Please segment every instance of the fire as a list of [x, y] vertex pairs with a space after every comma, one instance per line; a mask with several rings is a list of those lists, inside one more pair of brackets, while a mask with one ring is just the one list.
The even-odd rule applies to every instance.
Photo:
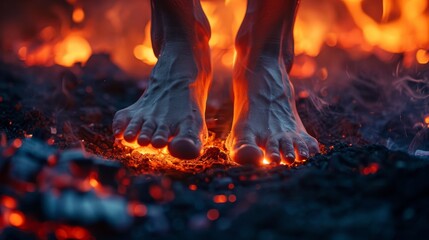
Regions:
[[421, 49], [419, 49], [416, 53], [416, 59], [419, 64], [425, 64], [429, 63], [429, 52], [425, 50]]
[[85, 17], [85, 14], [82, 8], [78, 7], [79, 8], [75, 8], [72, 15], [72, 18], [74, 22], [79, 23], [83, 21]]
[[94, 178], [90, 178], [89, 183], [91, 186], [91, 187], [96, 188], [99, 186], [99, 182]]
[[[341, 48], [347, 52], [354, 58], [370, 53], [382, 57], [384, 53], [404, 53], [405, 68], [415, 64], [427, 64], [429, 60], [429, 16], [427, 12], [428, 4], [427, 0], [381, 0], [376, 2], [359, 0], [323, 1], [301, 1], [294, 29], [296, 61], [291, 76], [299, 78], [307, 78], [319, 73], [323, 66], [319, 66], [316, 60], [325, 46]], [[138, 62], [153, 66], [157, 60], [152, 50], [148, 17], [141, 23], [135, 21], [136, 12], [145, 11], [145, 16], [149, 16], [149, 6], [136, 0], [129, 1], [130, 7], [124, 7], [121, 2], [107, 7], [104, 15], [93, 15], [93, 10], [80, 5], [77, 1], [69, 1], [73, 8], [70, 18], [73, 24], [63, 23], [59, 28], [53, 23], [42, 28], [34, 41], [23, 41], [15, 47], [16, 56], [29, 66], [38, 65], [50, 66], [56, 63], [68, 67], [77, 62], [85, 63], [92, 53], [101, 51], [111, 53], [114, 60], [125, 69], [145, 69], [140, 74], [148, 74], [148, 68], [141, 68]], [[216, 71], [225, 69], [231, 71], [235, 55], [234, 40], [244, 16], [248, 0], [218, 0], [214, 1], [202, 0], [201, 4], [211, 25], [212, 35], [210, 42], [213, 63]], [[103, 22], [105, 28], [97, 28], [94, 22]], [[143, 25], [145, 30], [141, 31]]]
[[[228, 156], [222, 140], [214, 138], [214, 134], [211, 134], [203, 148], [199, 158], [191, 160], [185, 160], [176, 158], [170, 155], [167, 147], [160, 149], [155, 148], [150, 145], [146, 146], [141, 146], [136, 142], [130, 143], [120, 139], [117, 143], [118, 147], [124, 148], [124, 151], [131, 151], [127, 155], [132, 158], [138, 158], [137, 162], [130, 160], [124, 163], [136, 168], [135, 163], [144, 163], [145, 166], [155, 170], [171, 170], [183, 172], [190, 172], [194, 173], [197, 171], [203, 171], [214, 165], [220, 164], [226, 166], [234, 166], [238, 165], [226, 156]], [[190, 185], [189, 189], [193, 191], [197, 189], [196, 185]], [[158, 195], [155, 187], [153, 191], [154, 196]]]
[[[55, 63], [64, 66], [69, 67], [78, 62], [85, 63], [92, 53], [91, 47], [86, 39], [78, 34], [79, 33], [71, 33], [61, 41], [56, 42], [56, 44], [51, 44], [47, 43], [35, 49], [32, 49], [25, 45], [22, 46], [18, 49], [17, 54], [20, 60], [24, 61], [28, 66], [41, 65], [50, 66]], [[51, 42], [54, 34], [55, 34], [55, 30], [51, 27], [46, 27], [41, 31], [40, 35], [42, 39], [49, 39]]]
[[86, 39], [78, 35], [71, 34], [65, 38], [62, 42], [58, 43], [55, 48], [55, 62], [60, 65], [67, 66], [71, 66], [77, 62], [86, 62], [89, 57], [90, 57], [91, 53], [91, 47]]
[[211, 38], [209, 43], [212, 53], [213, 62], [220, 62], [223, 66], [223, 67], [232, 69], [236, 54], [234, 45], [236, 35], [243, 19], [245, 13], [247, 2], [246, 0], [226, 0], [224, 1], [202, 1], [201, 3], [205, 13], [210, 23], [212, 32]]
[[[397, 53], [416, 51], [418, 47], [421, 47], [428, 44], [429, 36], [429, 17], [425, 12], [428, 4], [427, 0], [397, 0], [397, 8], [394, 8], [394, 1], [390, 0], [383, 0], [382, 22], [377, 22], [364, 12], [362, 0], [343, 0], [353, 19], [357, 26], [362, 30], [365, 44], [371, 46], [367, 49], [371, 51], [373, 47], [378, 47], [388, 52]], [[397, 19], [389, 21], [389, 17], [395, 10], [400, 11]]]
[[[379, 21], [375, 20], [364, 11], [364, 0], [342, 0], [339, 4], [344, 4], [350, 15], [348, 23], [344, 24], [335, 20], [338, 9], [335, 5], [327, 2], [321, 5], [312, 6], [308, 3], [303, 2], [297, 17], [294, 30], [295, 46], [295, 55], [302, 57], [296, 60], [291, 73], [292, 77], [307, 78], [321, 72], [322, 79], [326, 79], [327, 70], [319, 67], [315, 60], [322, 50], [323, 46], [341, 47], [351, 52], [356, 51], [356, 47], [362, 52], [372, 52], [377, 48], [389, 53], [398, 53], [415, 54], [415, 63], [424, 64], [429, 63], [429, 53], [422, 48], [428, 48], [429, 36], [429, 17], [425, 12], [427, 5], [427, 0], [399, 0], [397, 4], [395, 0], [383, 0], [382, 8], [379, 9], [381, 18]], [[245, 13], [247, 0], [226, 1], [202, 1], [202, 6], [211, 25], [212, 35], [209, 43], [212, 51], [212, 57], [216, 67], [232, 69], [235, 56], [234, 40]], [[150, 21], [146, 27], [144, 42], [134, 47], [134, 56], [149, 65], [155, 65], [156, 59], [151, 48], [150, 35]], [[392, 19], [391, 16], [399, 12], [399, 18]], [[355, 27], [350, 27], [351, 23]]]
[[218, 195], [215, 195], [213, 198], [213, 202], [220, 204], [225, 203], [229, 200], [228, 199], [226, 195], [222, 194]]
[[3, 196], [1, 201], [3, 206], [9, 209], [13, 209], [16, 208], [17, 204], [15, 199], [9, 196]]
[[270, 162], [265, 158], [262, 160], [262, 164], [265, 165], [269, 165]]
[[152, 49], [152, 45], [150, 36], [150, 32], [151, 22], [149, 21], [145, 28], [145, 39], [144, 39], [142, 44], [137, 45], [134, 49], [134, 56], [138, 59], [149, 65], [153, 65], [157, 62], [157, 58], [154, 54], [153, 50]]
[[370, 164], [366, 167], [361, 170], [361, 173], [364, 175], [369, 175], [377, 173], [380, 167], [378, 163], [372, 163]]
[[132, 202], [128, 204], [128, 212], [132, 215], [138, 217], [144, 217], [147, 213], [147, 208], [144, 204], [136, 202]]
[[25, 221], [24, 215], [20, 212], [16, 211], [9, 213], [9, 222], [12, 226], [19, 227], [23, 225]]

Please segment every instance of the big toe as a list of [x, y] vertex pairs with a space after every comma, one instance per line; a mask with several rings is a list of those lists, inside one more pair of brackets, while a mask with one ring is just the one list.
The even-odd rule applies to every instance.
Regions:
[[188, 160], [197, 158], [200, 154], [201, 148], [201, 144], [195, 142], [200, 142], [197, 140], [195, 140], [188, 137], [176, 137], [169, 143], [168, 148], [171, 155], [178, 158], [182, 159], [186, 159]]
[[242, 165], [260, 165], [262, 161], [264, 156], [262, 151], [258, 146], [251, 144], [244, 144], [234, 150], [233, 157], [234, 161]]

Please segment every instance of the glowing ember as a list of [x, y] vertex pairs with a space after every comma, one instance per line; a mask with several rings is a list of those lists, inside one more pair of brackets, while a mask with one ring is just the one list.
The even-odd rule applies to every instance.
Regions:
[[268, 165], [270, 163], [265, 157], [262, 161], [263, 166], [264, 165]]
[[89, 180], [89, 185], [90, 183], [91, 187], [95, 188], [99, 186], [99, 185], [98, 181], [94, 178], [92, 178]]
[[12, 226], [19, 227], [23, 225], [25, 220], [24, 216], [21, 212], [17, 211], [16, 211], [9, 213], [9, 222]]
[[85, 229], [81, 227], [62, 226], [55, 231], [55, 235], [59, 240], [72, 239], [92, 239], [90, 236], [89, 232]]
[[85, 14], [82, 8], [75, 8], [73, 12], [72, 17], [74, 22], [79, 23], [83, 21], [85, 17]]
[[220, 195], [216, 195], [213, 197], [213, 201], [216, 203], [222, 204], [220, 203], [226, 203], [228, 200], [227, 196], [222, 194]]
[[138, 217], [144, 217], [147, 213], [147, 208], [144, 204], [136, 202], [130, 202], [128, 206], [128, 212], [132, 215]]
[[22, 145], [22, 140], [20, 139], [16, 139], [12, 142], [12, 146], [15, 148], [20, 148]]
[[207, 213], [207, 217], [209, 220], [214, 221], [218, 219], [220, 215], [218, 210], [216, 209], [210, 209]]
[[3, 196], [1, 201], [3, 206], [9, 209], [13, 209], [16, 208], [17, 204], [15, 199], [9, 196]]
[[377, 173], [379, 169], [379, 164], [377, 163], [372, 163], [370, 164], [366, 167], [361, 170], [362, 174], [364, 175], [368, 175]]
[[[170, 155], [167, 146], [161, 149], [157, 149], [151, 146], [152, 145], [142, 147], [135, 142], [133, 143], [129, 143], [124, 140], [120, 140], [117, 145], [120, 147], [124, 147], [126, 151], [131, 150], [130, 157], [138, 158], [137, 162], [131, 161], [126, 161], [125, 164], [136, 167], [132, 164], [144, 164], [147, 168], [147, 164], [152, 170], [166, 170], [166, 169], [184, 172], [198, 172], [209, 168], [214, 165], [218, 164], [226, 166], [236, 166], [237, 164], [230, 159], [225, 148], [222, 140], [218, 139], [215, 140], [213, 134], [203, 148], [200, 158], [190, 160], [185, 160], [176, 158]], [[190, 184], [189, 188], [194, 191], [194, 186]]]
[[197, 186], [198, 185], [192, 184], [190, 186], [189, 184], [189, 189], [192, 191], [196, 191], [198, 189]]

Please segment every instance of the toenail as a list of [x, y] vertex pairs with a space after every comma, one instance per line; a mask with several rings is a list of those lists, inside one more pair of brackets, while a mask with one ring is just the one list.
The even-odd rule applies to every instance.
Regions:
[[286, 158], [291, 159], [293, 158], [294, 160], [295, 156], [291, 153], [290, 153], [286, 155]]

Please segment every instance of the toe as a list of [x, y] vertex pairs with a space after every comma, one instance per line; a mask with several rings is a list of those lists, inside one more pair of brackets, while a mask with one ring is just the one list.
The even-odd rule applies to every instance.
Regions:
[[140, 131], [140, 134], [137, 140], [139, 145], [144, 146], [150, 145], [152, 137], [156, 128], [156, 124], [152, 121], [146, 121], [143, 125]]
[[298, 160], [305, 160], [309, 158], [309, 151], [307, 145], [302, 139], [302, 138], [298, 136], [294, 138], [294, 142], [295, 148], [297, 152], [298, 156]]
[[287, 163], [292, 164], [295, 160], [295, 153], [293, 143], [290, 137], [283, 137], [280, 141], [280, 148], [282, 155], [283, 158]]
[[162, 148], [166, 146], [167, 146], [169, 137], [170, 136], [170, 132], [169, 128], [165, 125], [159, 125], [156, 130], [152, 138], [151, 142], [153, 147], [158, 148]]
[[265, 155], [266, 158], [272, 163], [280, 163], [281, 161], [280, 153], [279, 148], [279, 142], [277, 139], [273, 138], [268, 141], [267, 142], [265, 150], [266, 150]]
[[143, 119], [139, 117], [134, 117], [136, 118], [131, 119], [124, 133], [124, 138], [127, 142], [131, 142], [135, 141], [137, 137], [142, 126], [143, 120]]
[[306, 143], [309, 150], [310, 155], [313, 155], [320, 152], [320, 150], [318, 142], [316, 139], [308, 135], [308, 136], [303, 137], [303, 139]]
[[171, 143], [170, 143], [168, 148], [171, 155], [178, 158], [183, 159], [193, 159], [197, 158], [200, 154], [201, 148], [201, 144], [196, 144], [194, 140], [190, 138], [174, 138]]
[[127, 113], [123, 110], [121, 110], [116, 113], [114, 117], [112, 126], [112, 130], [114, 134], [115, 138], [122, 138], [123, 136], [124, 131], [131, 119]]
[[201, 130], [197, 129], [196, 124], [182, 124], [177, 135], [173, 139], [169, 144], [168, 148], [171, 155], [178, 158], [183, 159], [193, 159], [197, 158], [200, 154], [201, 149], [202, 145], [199, 135], [200, 135]]
[[254, 137], [248, 137], [248, 138], [237, 141], [237, 142], [234, 147], [233, 156], [234, 161], [235, 161], [240, 164], [245, 165], [260, 165], [262, 162], [264, 156], [262, 151], [255, 142]]

